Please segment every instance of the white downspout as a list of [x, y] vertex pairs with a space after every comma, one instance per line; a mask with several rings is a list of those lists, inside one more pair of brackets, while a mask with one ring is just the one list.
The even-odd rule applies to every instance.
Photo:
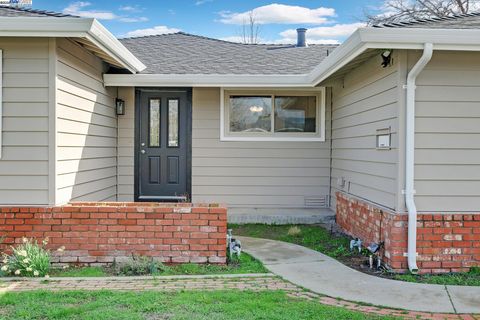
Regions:
[[417, 224], [417, 211], [414, 199], [415, 190], [414, 187], [414, 164], [415, 142], [415, 101], [416, 79], [419, 74], [431, 59], [433, 52], [433, 43], [425, 43], [423, 54], [409, 73], [407, 77], [406, 94], [406, 161], [405, 184], [405, 200], [408, 213], [408, 267], [410, 272], [414, 273], [418, 272], [416, 252]]

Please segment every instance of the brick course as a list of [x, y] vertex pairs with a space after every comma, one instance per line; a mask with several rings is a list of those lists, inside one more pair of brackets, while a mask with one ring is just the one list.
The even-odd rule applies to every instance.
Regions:
[[[480, 266], [480, 214], [449, 214], [433, 213], [431, 214], [418, 214], [417, 225], [417, 250], [418, 254], [417, 263], [421, 273], [467, 272], [472, 266]], [[384, 241], [385, 245], [380, 254], [384, 263], [397, 272], [404, 272], [408, 269], [407, 258], [403, 256], [407, 249], [408, 215], [396, 213], [383, 209], [337, 191], [336, 197], [337, 201], [336, 216], [337, 224], [349, 235], [363, 239], [365, 246], [372, 242], [379, 242]]]
[[49, 237], [49, 248], [54, 249], [64, 246], [66, 252], [54, 257], [54, 262], [95, 265], [119, 261], [134, 254], [150, 256], [166, 263], [182, 263], [187, 262], [224, 264], [226, 260], [226, 243], [227, 209], [214, 204], [206, 205], [198, 205], [186, 203], [172, 203], [84, 202], [76, 202], [68, 205], [55, 207], [0, 207], [0, 237], [4, 237], [0, 250], [9, 250], [10, 246], [16, 243], [21, 243], [22, 237], [33, 238], [40, 240]]

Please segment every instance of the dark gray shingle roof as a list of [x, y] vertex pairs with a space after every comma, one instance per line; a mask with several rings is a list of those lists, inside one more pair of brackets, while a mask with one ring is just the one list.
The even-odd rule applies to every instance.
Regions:
[[134, 55], [144, 63], [148, 68], [141, 73], [152, 74], [287, 74], [304, 74], [309, 72], [331, 53], [338, 46], [334, 45], [313, 45], [302, 48], [289, 45], [247, 45], [187, 34], [180, 32], [171, 34], [121, 39], [120, 40]]
[[62, 18], [67, 17], [71, 18], [76, 16], [60, 13], [42, 10], [31, 9], [27, 8], [20, 8], [4, 6], [0, 6], [0, 17], [57, 17]]
[[434, 18], [419, 20], [411, 20], [374, 25], [373, 27], [380, 28], [420, 28], [443, 29], [476, 29], [480, 28], [480, 12], [475, 12], [477, 13], [462, 14], [439, 18]]

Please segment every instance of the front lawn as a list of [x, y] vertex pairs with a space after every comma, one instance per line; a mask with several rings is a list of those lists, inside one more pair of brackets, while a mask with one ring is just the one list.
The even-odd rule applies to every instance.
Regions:
[[141, 319], [206, 319], [210, 320], [221, 319], [355, 319], [393, 319], [388, 317], [377, 317], [336, 307], [323, 305], [317, 302], [298, 298], [288, 297], [285, 292], [277, 291], [259, 292], [237, 291], [219, 291], [205, 292], [191, 291], [162, 293], [158, 292], [80, 291], [60, 292], [38, 291], [36, 292], [7, 293], [0, 297], [0, 319], [111, 319], [117, 320], [126, 319], [130, 320]]
[[[189, 264], [167, 265], [163, 265], [155, 272], [151, 274], [156, 276], [179, 275], [198, 275], [221, 274], [236, 274], [259, 273], [268, 273], [269, 271], [264, 267], [262, 263], [247, 254], [242, 253], [239, 259], [235, 258], [226, 265], [199, 264], [187, 263]], [[104, 277], [116, 275], [121, 275], [115, 267], [108, 267], [104, 268], [100, 267], [73, 267], [65, 270], [55, 270], [49, 275], [56, 277]]]

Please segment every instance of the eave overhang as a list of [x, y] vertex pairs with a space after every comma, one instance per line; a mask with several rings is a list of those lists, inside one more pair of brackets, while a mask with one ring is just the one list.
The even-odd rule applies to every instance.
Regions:
[[109, 62], [127, 69], [134, 74], [142, 71], [147, 67], [139, 60], [113, 35], [102, 25], [94, 19], [83, 18], [29, 17], [0, 17], [0, 37], [65, 37], [79, 39], [81, 43], [95, 48], [96, 53], [101, 53]]
[[420, 50], [426, 42], [434, 43], [434, 50], [473, 51], [480, 51], [480, 30], [470, 29], [432, 29], [410, 28], [359, 28], [349, 38], [308, 74], [296, 75], [258, 75], [236, 74], [221, 74], [216, 75], [206, 74], [104, 74], [105, 86], [167, 86], [175, 87], [179, 86], [198, 87], [253, 87], [257, 86], [266, 87], [316, 87], [368, 49], [407, 49]]

